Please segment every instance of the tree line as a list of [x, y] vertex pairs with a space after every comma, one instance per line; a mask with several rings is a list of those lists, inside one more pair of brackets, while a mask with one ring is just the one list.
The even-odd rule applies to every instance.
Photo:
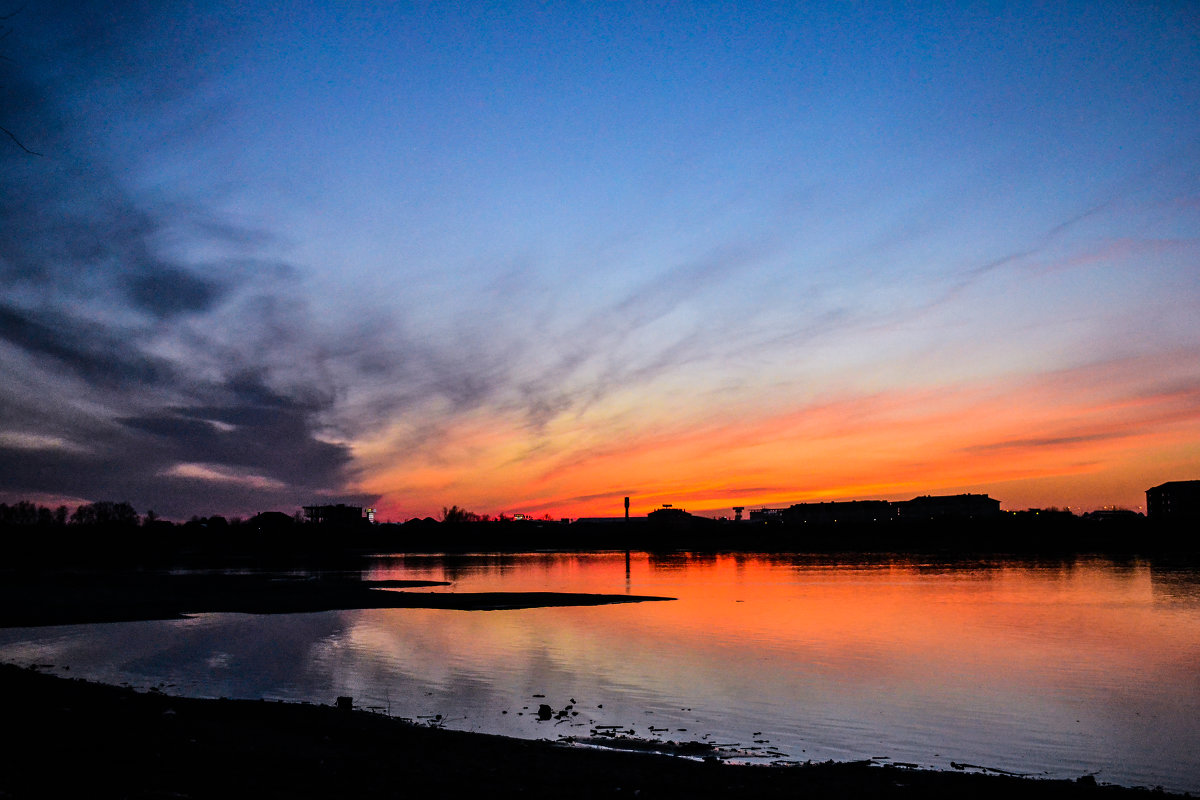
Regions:
[[139, 526], [144, 520], [152, 524], [158, 518], [150, 510], [145, 518], [141, 517], [129, 502], [104, 501], [81, 504], [71, 512], [65, 504], [52, 508], [27, 501], [20, 501], [10, 506], [0, 502], [0, 525], [14, 526], [64, 527], [68, 525], [104, 525]]
[[[133, 528], [175, 527], [175, 523], [160, 518], [152, 509], [141, 515], [129, 502], [102, 501], [81, 504], [72, 509], [63, 504], [53, 508], [23, 500], [12, 504], [0, 503], [0, 527], [63, 528], [73, 526], [87, 526]], [[223, 527], [241, 525], [244, 521], [238, 517], [227, 519], [219, 514], [208, 517], [192, 516], [183, 526]], [[297, 511], [293, 518], [298, 521], [303, 516]]]

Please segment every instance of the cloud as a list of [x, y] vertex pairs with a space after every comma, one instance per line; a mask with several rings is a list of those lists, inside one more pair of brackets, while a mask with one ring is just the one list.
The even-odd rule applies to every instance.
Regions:
[[240, 376], [222, 387], [228, 402], [204, 406], [162, 407], [138, 417], [96, 418], [71, 425], [69, 437], [15, 431], [0, 437], [0, 474], [7, 476], [3, 488], [9, 494], [58, 494], [78, 497], [123, 499], [170, 516], [185, 517], [198, 512], [250, 512], [272, 508], [286, 509], [325, 498], [375, 500], [375, 496], [348, 491], [351, 457], [348, 446], [323, 440], [319, 434], [320, 405], [276, 393], [253, 379]]
[[0, 432], [0, 447], [34, 451], [41, 450], [85, 450], [78, 445], [56, 436], [41, 435], [10, 431]]
[[220, 465], [216, 465], [193, 463], [180, 463], [165, 471], [162, 475], [184, 478], [191, 478], [222, 483], [228, 483], [258, 489], [276, 490], [285, 488], [285, 484], [267, 477], [248, 472], [236, 471]]
[[212, 309], [221, 297], [222, 287], [218, 282], [200, 277], [182, 269], [168, 265], [160, 265], [155, 269], [147, 270], [141, 274], [130, 275], [125, 284], [126, 291], [136, 307], [161, 317], [190, 312], [200, 312]]
[[0, 340], [35, 357], [47, 357], [92, 384], [109, 385], [153, 385], [169, 379], [173, 367], [149, 354], [131, 349], [127, 339], [122, 338], [117, 330], [109, 330], [72, 318], [68, 309], [56, 304], [49, 311], [35, 312], [17, 310], [0, 303]]
[[150, 416], [120, 418], [118, 422], [143, 438], [163, 457], [174, 461], [218, 464], [249, 470], [297, 487], [334, 488], [346, 479], [350, 456], [347, 446], [320, 439], [317, 419], [325, 406], [307, 399], [284, 396], [273, 391], [257, 380], [238, 375], [225, 386], [230, 395], [229, 402], [218, 405], [165, 408]]
[[71, 23], [62, 38], [81, 47], [39, 54], [42, 62], [57, 61], [53, 76], [12, 69], [2, 90], [13, 119], [46, 156], [36, 159], [14, 148], [0, 148], [0, 183], [6, 199], [0, 206], [0, 359], [7, 377], [0, 391], [3, 430], [0, 439], [0, 493], [12, 497], [34, 494], [122, 500], [169, 515], [288, 508], [325, 497], [348, 498], [352, 474], [349, 446], [328, 437], [327, 425], [338, 389], [313, 356], [323, 340], [283, 277], [300, 274], [294, 267], [255, 253], [274, 238], [182, 197], [169, 201], [139, 188], [127, 157], [105, 147], [87, 110], [98, 99], [88, 75], [116, 73], [115, 87], [142, 97], [126, 111], [133, 117], [188, 94], [188, 71], [170, 74], [129, 54], [143, 25], [152, 25], [159, 8], [144, 21], [116, 12], [97, 42], [83, 42], [81, 23]]
[[646, 385], [663, 376], [681, 373], [698, 362], [718, 362], [728, 351], [726, 327], [698, 312], [710, 308], [706, 296], [731, 282], [749, 266], [766, 257], [766, 248], [748, 244], [740, 246], [721, 246], [642, 278], [609, 302], [583, 304], [584, 313], [552, 333], [547, 357], [529, 366], [517, 361], [524, 369], [504, 388], [512, 394], [503, 400], [524, 412], [529, 433], [540, 434], [550, 420], [564, 414], [581, 415], [615, 392]]
[[1005, 450], [1033, 450], [1045, 448], [1056, 450], [1075, 445], [1114, 440], [1134, 436], [1139, 432], [1128, 430], [1108, 431], [1056, 436], [1018, 438], [980, 444], [962, 448], [963, 452], [982, 454]]

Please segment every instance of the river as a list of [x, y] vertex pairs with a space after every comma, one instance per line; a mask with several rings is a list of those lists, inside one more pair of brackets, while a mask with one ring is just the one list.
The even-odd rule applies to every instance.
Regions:
[[[55, 672], [171, 693], [332, 703], [337, 696], [352, 696], [356, 705], [429, 724], [530, 738], [590, 737], [617, 733], [642, 740], [711, 743], [732, 760], [757, 762], [868, 759], [942, 769], [977, 768], [1064, 779], [1093, 774], [1100, 782], [1200, 792], [1200, 570], [1196, 565], [1092, 558], [1046, 561], [768, 555], [660, 555], [601, 552], [504, 555], [398, 555], [376, 557], [364, 578], [448, 580], [452, 585], [430, 591], [566, 591], [668, 596], [675, 601], [497, 611], [394, 609], [283, 615], [206, 614], [183, 620], [0, 630], [0, 661], [52, 665]], [[549, 721], [537, 718], [542, 703], [555, 712]]]

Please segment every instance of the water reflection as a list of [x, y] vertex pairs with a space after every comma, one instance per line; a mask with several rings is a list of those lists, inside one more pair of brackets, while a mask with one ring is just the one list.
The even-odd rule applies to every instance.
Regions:
[[[442, 591], [559, 591], [652, 594], [678, 597], [671, 603], [485, 612], [404, 609], [277, 616], [211, 615], [187, 621], [0, 632], [0, 656], [9, 661], [70, 664], [74, 673], [147, 686], [170, 682], [186, 693], [331, 701], [338, 694], [409, 718], [442, 714], [451, 727], [541, 738], [588, 734], [599, 725], [615, 725], [646, 738], [736, 742], [767, 760], [881, 757], [946, 768], [955, 760], [1018, 772], [1068, 777], [1095, 772], [1100, 780], [1196, 792], [1200, 785], [1194, 754], [1200, 745], [1200, 583], [1195, 565], [1103, 560], [942, 560], [732, 555], [610, 553], [392, 557], [379, 559], [366, 578], [452, 580]], [[541, 701], [578, 714], [539, 723], [535, 713]]]

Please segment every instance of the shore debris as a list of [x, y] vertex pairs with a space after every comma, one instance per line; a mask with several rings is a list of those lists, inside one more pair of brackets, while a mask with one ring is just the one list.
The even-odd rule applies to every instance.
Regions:
[[951, 767], [956, 770], [977, 770], [984, 773], [991, 773], [1015, 777], [1027, 777], [1029, 773], [1024, 773], [962, 762], [957, 762], [951, 761]]

